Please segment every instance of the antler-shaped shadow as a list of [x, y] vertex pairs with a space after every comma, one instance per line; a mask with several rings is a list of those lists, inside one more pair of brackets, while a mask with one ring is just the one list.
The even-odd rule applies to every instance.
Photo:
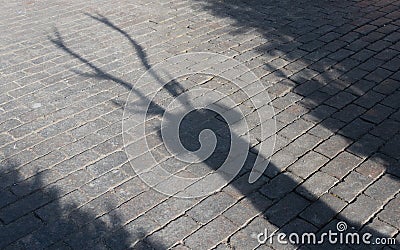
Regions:
[[[126, 88], [131, 91], [138, 96], [143, 103], [147, 103], [148, 97], [138, 90], [134, 88], [130, 83], [122, 79], [108, 73], [104, 71], [66, 46], [64, 41], [62, 37], [57, 29], [54, 30], [55, 38], [49, 37], [49, 40], [58, 47], [91, 68], [95, 73], [88, 73], [82, 72], [75, 70], [71, 70], [80, 75], [87, 77], [101, 79], [110, 80]], [[153, 112], [153, 114], [161, 114], [165, 111], [162, 107], [155, 103], [151, 101], [151, 107], [149, 108], [149, 112]], [[139, 111], [141, 110], [136, 110]]]
[[[178, 100], [183, 106], [188, 113], [196, 112], [190, 116], [192, 121], [196, 120], [194, 126], [185, 126], [191, 130], [196, 131], [196, 134], [205, 129], [219, 130], [221, 134], [226, 135], [229, 129], [220, 124], [218, 128], [214, 124], [208, 125], [206, 124], [210, 119], [215, 120], [213, 119], [219, 115], [216, 113], [204, 112], [194, 108], [188, 96], [181, 96], [179, 95], [186, 91], [179, 83], [174, 80], [170, 80], [167, 84], [152, 68], [147, 58], [147, 55], [142, 46], [140, 45], [125, 32], [114, 24], [107, 18], [99, 14], [96, 16], [86, 13], [84, 14], [106, 25], [112, 29], [117, 31], [123, 35], [129, 42], [136, 52], [147, 72], [161, 85], [163, 89], [167, 90], [172, 97], [180, 96]], [[130, 90], [139, 97], [141, 104], [150, 104], [146, 111], [146, 115], [150, 114], [163, 115], [166, 110], [152, 100], [146, 95], [131, 84], [124, 80], [108, 73], [104, 71], [66, 46], [59, 32], [55, 29], [55, 38], [49, 38], [53, 43], [66, 52], [79, 60], [92, 69], [95, 73], [83, 73], [75, 70], [76, 73], [87, 77], [100, 78], [113, 81], [121, 85]], [[209, 163], [215, 158], [219, 158], [218, 163], [220, 160], [221, 156], [226, 156], [225, 151], [227, 147], [229, 150], [229, 142], [228, 146], [219, 144], [216, 150], [218, 156], [213, 155], [205, 163], [212, 168], [218, 168], [216, 162]], [[184, 143], [186, 148], [191, 148], [189, 144], [192, 140], [196, 141], [196, 139], [192, 134], [185, 143], [185, 138], [181, 138]], [[232, 117], [238, 117], [240, 114], [231, 110], [230, 115]], [[230, 109], [220, 104], [214, 104], [226, 111]], [[219, 140], [226, 142], [226, 138], [221, 138], [224, 136], [219, 136]], [[136, 112], [140, 112], [144, 110], [134, 110], [130, 107], [130, 111]], [[115, 104], [122, 106], [121, 103], [114, 101]], [[168, 78], [172, 79], [167, 72], [162, 72], [169, 76]], [[202, 123], [203, 128], [196, 126]], [[199, 144], [194, 142], [196, 149]], [[227, 125], [226, 121], [221, 122]], [[239, 138], [241, 135], [235, 135]], [[162, 138], [161, 134], [158, 135]], [[239, 140], [243, 140], [241, 137]]]
[[[75, 73], [89, 78], [93, 78], [109, 80], [115, 82], [136, 94], [145, 103], [148, 97], [132, 86], [132, 84], [120, 78], [110, 74], [104, 71], [65, 45], [65, 42], [57, 29], [54, 30], [55, 39], [50, 37], [48, 38], [54, 44], [83, 63], [91, 68], [95, 73], [88, 73], [75, 70], [71, 70]], [[159, 84], [173, 96], [175, 97], [186, 90], [178, 83], [173, 79], [170, 84], [165, 84], [159, 75], [153, 71], [148, 61], [146, 53], [141, 45], [140, 45], [125, 32], [114, 24], [107, 18], [99, 14], [96, 16], [86, 13], [84, 14], [106, 25], [122, 34], [129, 42], [134, 49], [141, 62], [144, 67]], [[165, 109], [151, 101], [150, 103], [149, 114], [163, 115]], [[181, 99], [186, 103], [190, 100]]]
[[[104, 16], [96, 12], [97, 17], [88, 13], [84, 13], [89, 17], [98, 21], [117, 31], [123, 35], [129, 42], [135, 51], [145, 69], [149, 71], [156, 81], [162, 85], [164, 85], [164, 82], [158, 74], [152, 70], [152, 67], [148, 60], [147, 55], [143, 47], [139, 44], [126, 32], [117, 26]], [[184, 91], [184, 88], [180, 84], [173, 80], [173, 84], [169, 84], [164, 87], [174, 97], [178, 96], [181, 91]]]

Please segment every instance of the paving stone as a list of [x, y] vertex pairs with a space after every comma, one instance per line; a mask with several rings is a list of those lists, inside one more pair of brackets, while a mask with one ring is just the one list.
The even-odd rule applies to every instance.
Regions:
[[340, 130], [339, 133], [340, 133], [352, 139], [357, 139], [366, 133], [374, 127], [374, 125], [373, 124], [357, 118]]
[[308, 112], [308, 109], [296, 104], [293, 104], [283, 111], [276, 115], [276, 119], [284, 123], [290, 123], [297, 119], [302, 115]]
[[258, 216], [242, 229], [230, 237], [230, 243], [232, 247], [239, 248], [256, 248], [259, 244], [257, 237], [262, 232], [264, 235], [266, 230], [268, 235], [278, 230], [278, 228], [272, 224], [267, 220], [259, 216]]
[[340, 92], [340, 93], [327, 100], [327, 101], [324, 103], [328, 105], [339, 109], [345, 106], [357, 98], [353, 95], [347, 92]]
[[135, 177], [123, 183], [114, 189], [117, 195], [123, 200], [128, 200], [148, 189], [148, 187], [139, 177]]
[[347, 203], [340, 199], [328, 193], [321, 196], [317, 201], [313, 203], [303, 211], [299, 216], [311, 223], [319, 228], [323, 226], [327, 223], [347, 205]]
[[305, 132], [312, 127], [312, 123], [306, 121], [302, 119], [298, 119], [277, 133], [285, 137], [290, 140], [292, 140], [300, 135]]
[[194, 233], [184, 240], [184, 244], [190, 248], [194, 248], [199, 249], [209, 248], [217, 245], [218, 243], [226, 238], [235, 231], [236, 228], [234, 224], [222, 216], [218, 216], [217, 218]]
[[97, 176], [102, 174], [123, 163], [127, 160], [126, 154], [122, 151], [118, 151], [114, 153], [87, 167], [88, 171], [90, 171], [93, 175]]
[[308, 113], [303, 116], [304, 119], [317, 123], [327, 118], [337, 111], [337, 109], [326, 105], [319, 105], [314, 109], [312, 110]]
[[399, 122], [396, 121], [391, 119], [386, 119], [380, 124], [371, 131], [369, 132], [372, 134], [376, 136], [385, 140], [387, 140], [391, 138], [400, 130], [400, 126]]
[[355, 169], [358, 172], [367, 177], [374, 179], [378, 177], [385, 172], [385, 165], [379, 162], [372, 159], [369, 159], [361, 164], [360, 166]]
[[[148, 249], [153, 247], [160, 247], [160, 245], [153, 242], [149, 242], [149, 244], [143, 239], [153, 231], [158, 229], [159, 225], [150, 219], [152, 218], [145, 215], [143, 215], [131, 221], [123, 227], [109, 235], [104, 239], [105, 244], [109, 247], [113, 249], [125, 249], [128, 247], [132, 247], [138, 249]], [[127, 237], [127, 235], [131, 235], [131, 237]]]
[[17, 196], [13, 194], [13, 193], [8, 190], [2, 190], [1, 192], [0, 190], [0, 194], [2, 198], [0, 202], [0, 208], [1, 208], [17, 200]]
[[381, 103], [392, 108], [398, 109], [400, 106], [400, 101], [398, 99], [400, 95], [400, 91], [396, 91], [384, 99]]
[[400, 225], [399, 208], [400, 210], [399, 198], [397, 194], [397, 197], [391, 200], [385, 207], [385, 209], [378, 214], [378, 218], [399, 229]]
[[[338, 240], [336, 244], [332, 243], [328, 240], [324, 240], [324, 242], [320, 244], [311, 245], [307, 245], [308, 249], [317, 249], [321, 248], [333, 250], [334, 249], [348, 250], [353, 249], [352, 247], [344, 244], [340, 244]], [[323, 233], [328, 233], [329, 231], [333, 232], [337, 232], [337, 224], [342, 221], [335, 219], [334, 219], [324, 227], [317, 232], [317, 238], [321, 239]], [[352, 224], [348, 223], [345, 221], [348, 226], [348, 232], [355, 232], [355, 230], [349, 230], [350, 226], [352, 226]]]
[[156, 222], [161, 225], [164, 225], [174, 219], [178, 216], [184, 213], [197, 203], [200, 201], [197, 199], [181, 199], [172, 197], [149, 211], [147, 214], [149, 216]]
[[362, 159], [356, 156], [345, 151], [343, 151], [338, 155], [330, 161], [323, 167], [322, 166], [321, 171], [326, 173], [340, 180], [341, 179], [360, 164], [362, 161]]
[[397, 150], [400, 143], [400, 135], [397, 134], [387, 142], [386, 143], [381, 150], [383, 153], [394, 158], [398, 159], [400, 158], [400, 154], [398, 150]]
[[[353, 245], [308, 245], [304, 246], [259, 244], [256, 238], [264, 229], [287, 232], [316, 229], [308, 223], [317, 227], [320, 233], [331, 228], [336, 231], [337, 213], [350, 215], [349, 225], [361, 229], [364, 224], [379, 235], [398, 237], [396, 183], [400, 176], [398, 137], [400, 80], [398, 3], [383, 1], [324, 2], [317, 5], [307, 2], [271, 2], [267, 8], [263, 2], [208, 2], [198, 3], [179, 1], [145, 2], [140, 0], [133, 5], [123, 1], [116, 3], [68, 2], [68, 8], [60, 8], [54, 3], [3, 3], [0, 49], [0, 185], [0, 248], [9, 249], [129, 249], [165, 249], [176, 243], [175, 249], [205, 248], [266, 249], [359, 249]], [[138, 86], [135, 82], [147, 69], [178, 54], [209, 51], [235, 58], [250, 68], [266, 86], [276, 113], [277, 140], [271, 162], [264, 174], [256, 183], [248, 184], [248, 175], [260, 144], [252, 136], [252, 142], [257, 143], [239, 176], [219, 192], [201, 199], [184, 200], [162, 195], [149, 187], [137, 177], [130, 165], [145, 166], [151, 163], [148, 153], [129, 161], [123, 150], [124, 141], [121, 134], [123, 114], [145, 112], [146, 107], [138, 105], [136, 110], [123, 107], [129, 95], [140, 102], [152, 85]], [[161, 90], [153, 101], [164, 108], [180, 93], [198, 86], [232, 93], [231, 97], [248, 116], [250, 125], [258, 132], [249, 99], [233, 85], [199, 74], [175, 80], [180, 87]], [[165, 70], [171, 75], [212, 66], [214, 70], [237, 79], [251, 95], [261, 95], [257, 84], [251, 83], [250, 72], [241, 71], [239, 64], [215, 59], [197, 64], [187, 60], [184, 70], [176, 58], [173, 64]], [[155, 118], [147, 124], [150, 132], [160, 125], [160, 111], [158, 105], [152, 105], [147, 115]], [[193, 234], [183, 219], [191, 226], [189, 210], [200, 220], [200, 229]], [[325, 193], [307, 209], [309, 202], [292, 190], [302, 183], [304, 195], [310, 199]], [[203, 163], [190, 169], [196, 174], [209, 173], [209, 165]], [[338, 192], [337, 198], [326, 192], [334, 178], [345, 179], [327, 192]], [[269, 219], [281, 227], [276, 227], [260, 215], [279, 207]], [[170, 160], [171, 170], [179, 170], [187, 165]], [[155, 134], [148, 138], [154, 147], [162, 141]], [[157, 148], [157, 159], [166, 159], [162, 145]], [[159, 181], [162, 176], [155, 171], [146, 175]], [[160, 71], [150, 72], [162, 84]], [[39, 194], [49, 197], [49, 201], [41, 198]], [[296, 218], [305, 209], [309, 211]], [[90, 13], [83, 15], [80, 10]]]
[[331, 189], [330, 192], [336, 196], [348, 202], [352, 201], [356, 196], [366, 189], [369, 184], [373, 182], [373, 179], [360, 174], [356, 172], [352, 172], [343, 180], [345, 181], [341, 182], [336, 186]]
[[45, 187], [45, 189], [53, 190], [57, 190], [58, 195], [61, 196], [81, 187], [82, 186], [94, 178], [86, 171], [84, 170], [80, 170], [75, 172], [74, 172], [67, 176]]
[[121, 170], [117, 169], [109, 172], [95, 179], [81, 187], [81, 190], [85, 192], [88, 196], [95, 197], [107, 191], [120, 184], [129, 177]]
[[290, 242], [287, 237], [291, 234], [296, 234], [300, 236], [306, 233], [315, 233], [317, 230], [317, 228], [311, 224], [301, 219], [296, 218], [280, 229], [276, 234], [283, 233], [287, 235], [285, 241], [289, 242], [287, 244], [283, 244], [279, 242], [275, 239], [271, 247], [273, 247], [277, 249], [297, 249], [298, 247], [297, 245]]
[[166, 247], [170, 247], [184, 238], [189, 235], [198, 228], [201, 226], [194, 221], [194, 220], [187, 216], [183, 216], [173, 221], [165, 227], [149, 236], [148, 240], [152, 242], [159, 242]]
[[86, 203], [78, 210], [72, 211], [68, 217], [70, 221], [79, 226], [83, 226], [98, 217], [111, 211], [112, 207], [119, 206], [122, 202], [111, 192], [107, 192], [93, 199]]
[[260, 213], [259, 209], [257, 208], [252, 207], [251, 204], [248, 204], [248, 201], [244, 200], [241, 201], [235, 204], [223, 213], [224, 216], [228, 219], [234, 223], [239, 227], [243, 225], [258, 214]]
[[365, 112], [365, 109], [359, 106], [353, 104], [349, 104], [349, 105], [343, 108], [343, 109], [332, 115], [332, 117], [340, 120], [345, 122], [349, 122], [356, 118]]
[[295, 175], [294, 175], [289, 172], [284, 172], [279, 174], [272, 179], [266, 184], [259, 189], [260, 192], [266, 196], [271, 199], [277, 199], [281, 198], [285, 195], [293, 190], [293, 189], [303, 180]]
[[187, 215], [194, 219], [196, 221], [200, 223], [206, 223], [216, 217], [217, 215], [222, 213], [226, 209], [236, 201], [230, 195], [223, 193], [218, 193], [205, 199], [192, 209], [187, 212]]
[[268, 166], [264, 174], [271, 178], [283, 171], [294, 162], [296, 161], [296, 157], [286, 150], [281, 150], [274, 154], [271, 158], [269, 168]]
[[399, 192], [400, 188], [399, 178], [389, 175], [384, 175], [365, 190], [364, 194], [369, 196], [373, 198], [378, 201], [380, 201], [385, 204], [387, 200], [391, 199], [393, 196]]
[[325, 173], [321, 172], [318, 171], [305, 181], [296, 188], [296, 192], [300, 194], [304, 197], [310, 200], [314, 200], [319, 198], [322, 194], [326, 193], [337, 181], [339, 180]]
[[282, 199], [277, 203], [268, 209], [264, 214], [268, 221], [280, 227], [282, 226], [296, 216], [309, 205], [309, 202], [300, 196], [294, 193], [290, 193]]
[[378, 124], [376, 123], [380, 123], [387, 118], [390, 114], [394, 112], [394, 110], [388, 107], [381, 105], [378, 104], [373, 107], [374, 108], [369, 109], [366, 113], [361, 116], [361, 118], [373, 123]]
[[42, 192], [38, 191], [11, 204], [5, 207], [0, 210], [0, 216], [1, 220], [8, 224], [13, 221], [14, 221], [23, 216], [33, 211], [43, 205], [51, 201], [51, 197], [50, 197], [46, 194]]
[[387, 79], [383, 81], [380, 84], [373, 88], [373, 90], [382, 94], [388, 95], [389, 94], [390, 94], [400, 87], [400, 83], [392, 79]]
[[372, 90], [370, 90], [364, 95], [355, 100], [354, 103], [365, 108], [369, 108], [373, 107], [376, 103], [380, 101], [384, 98], [385, 98], [385, 95], [379, 93]]
[[[397, 229], [388, 224], [377, 219], [374, 219], [371, 223], [367, 224], [362, 230], [361, 232], [364, 233], [369, 232], [373, 232], [373, 237], [371, 240], [371, 242], [375, 242], [373, 241], [378, 237], [392, 237], [397, 233]], [[379, 246], [375, 248], [381, 248], [381, 246]]]
[[42, 220], [50, 224], [57, 221], [61, 221], [62, 219], [66, 219], [70, 212], [71, 212], [84, 204], [89, 201], [89, 197], [79, 190], [76, 190], [62, 197], [51, 202], [35, 211], [35, 212], [39, 217]]
[[22, 217], [13, 223], [6, 225], [7, 226], [2, 225], [0, 230], [1, 234], [0, 241], [1, 245], [0, 245], [2, 248], [7, 246], [7, 245], [39, 228], [42, 224], [39, 219], [34, 216], [33, 214], [29, 214], [29, 215]]
[[384, 142], [383, 140], [377, 137], [373, 136], [369, 134], [366, 134], [348, 148], [347, 150], [352, 153], [362, 158], [364, 158], [372, 154], [372, 153], [377, 151], [378, 149]]
[[305, 179], [317, 170], [322, 167], [325, 163], [329, 161], [330, 160], [326, 157], [320, 154], [313, 151], [311, 151], [302, 157], [288, 168], [289, 171], [302, 178]]
[[363, 224], [369, 220], [375, 213], [377, 213], [382, 206], [379, 202], [374, 199], [369, 197], [362, 194], [354, 201], [349, 205], [339, 214], [340, 218], [343, 218], [346, 222], [351, 223], [357, 225]]
[[385, 69], [379, 68], [378, 68], [366, 76], [365, 77], [366, 81], [367, 80], [373, 81], [379, 83], [394, 73], [390, 71]]
[[342, 137], [339, 135], [334, 135], [327, 140], [323, 142], [317, 147], [316, 146], [315, 151], [324, 155], [332, 159], [333, 158], [347, 147], [351, 143], [349, 139]]
[[309, 150], [312, 149], [322, 141], [321, 138], [318, 137], [308, 133], [305, 133], [299, 137], [291, 144], [295, 146], [295, 147], [299, 147], [304, 148]]

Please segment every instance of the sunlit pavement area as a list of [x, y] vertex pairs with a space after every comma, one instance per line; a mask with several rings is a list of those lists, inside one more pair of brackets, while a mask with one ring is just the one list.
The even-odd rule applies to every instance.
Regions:
[[[32, 0], [10, 1], [1, 0], [0, 16], [0, 248], [11, 249], [275, 249], [400, 249], [400, 227], [400, 0], [324, 0], [320, 1], [258, 0], [170, 0], [148, 1], [141, 0], [97, 1]], [[205, 161], [194, 164], [183, 163], [169, 155], [157, 130], [169, 102], [191, 89], [199, 86], [215, 90], [232, 98], [244, 114], [241, 118], [248, 124], [249, 148], [244, 166], [236, 177], [214, 192], [201, 197], [183, 198], [166, 194], [146, 183], [135, 169], [152, 164], [147, 155], [151, 151], [160, 163], [168, 162], [169, 171], [188, 177], [204, 176], [215, 171], [231, 147], [224, 137], [226, 124], [214, 113], [203, 110], [192, 114], [186, 125], [181, 126], [184, 146], [195, 151], [199, 146], [198, 135], [203, 121], [211, 121], [207, 128], [219, 129], [217, 152]], [[161, 87], [159, 96], [153, 100], [149, 113], [145, 106], [129, 107], [128, 95], [146, 99], [136, 83], [141, 75], [157, 64], [174, 56], [192, 52], [212, 52], [234, 59], [250, 69], [266, 87], [271, 102], [253, 105], [249, 96], [229, 80], [200, 74], [183, 76]], [[333, 244], [327, 240], [318, 244], [265, 240], [267, 235], [313, 233], [319, 236], [330, 231], [335, 232], [371, 233], [370, 244]], [[131, 135], [138, 143], [146, 141], [151, 150], [130, 158], [123, 134], [123, 117], [141, 112], [150, 114], [154, 119], [146, 124], [145, 135]], [[270, 163], [259, 179], [251, 185], [248, 180], [261, 143], [273, 137], [275, 141]], [[263, 106], [273, 107], [277, 130], [268, 137], [258, 136], [262, 122], [254, 117]], [[232, 77], [247, 84], [247, 90], [257, 91], [253, 82], [246, 82], [246, 74], [235, 70], [238, 65], [221, 62], [221, 69], [231, 69]], [[397, 244], [379, 244], [374, 240], [396, 238]], [[163, 177], [150, 170], [148, 177], [162, 182]], [[185, 71], [185, 65], [174, 71]]]

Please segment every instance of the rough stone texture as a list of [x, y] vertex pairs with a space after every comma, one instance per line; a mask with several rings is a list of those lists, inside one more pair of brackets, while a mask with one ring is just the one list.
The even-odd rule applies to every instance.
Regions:
[[[121, 1], [34, 0], [30, 1], [2, 1], [0, 13], [0, 243], [1, 249], [164, 249], [170, 247], [174, 249], [296, 249], [328, 248], [353, 250], [357, 246], [311, 246], [259, 244], [256, 236], [266, 229], [285, 233], [309, 231], [326, 232], [342, 219], [357, 230], [367, 230], [377, 236], [399, 238], [400, 118], [400, 64], [399, 1], [364, 0], [356, 1], [244, 1], [205, 1], [201, 0]], [[232, 99], [245, 116], [236, 118], [249, 124], [251, 152], [237, 178], [208, 196], [194, 199], [182, 199], [158, 193], [138, 177], [132, 166], [144, 168], [153, 162], [150, 154], [145, 147], [145, 137], [158, 163], [169, 171], [185, 177], [203, 176], [218, 168], [225, 158], [230, 146], [222, 117], [200, 112], [183, 127], [183, 143], [195, 150], [199, 145], [197, 135], [191, 131], [203, 126], [216, 130], [221, 143], [209, 160], [196, 164], [188, 164], [171, 157], [158, 133], [163, 113], [174, 98], [196, 87], [202, 87], [221, 92]], [[240, 71], [237, 63], [214, 60], [211, 68], [237, 80], [245, 86], [242, 90], [228, 81], [198, 74], [179, 78], [158, 92], [149, 108], [145, 136], [136, 127], [122, 134], [122, 115], [128, 113], [128, 125], [137, 126], [142, 122], [131, 118], [144, 111], [145, 96], [136, 82], [145, 71], [168, 58], [186, 52], [214, 52], [236, 59], [250, 69], [265, 85], [272, 100], [270, 104], [262, 102], [251, 103], [250, 97], [264, 94], [250, 77], [250, 72]], [[262, 178], [252, 184], [247, 181], [261, 142], [276, 144], [270, 163]], [[211, 66], [204, 61], [195, 65], [188, 61], [183, 68], [172, 66], [164, 71], [170, 74]], [[154, 168], [145, 175], [162, 186], [167, 176]], [[262, 135], [260, 124], [273, 124], [275, 117], [277, 134], [275, 142], [270, 137], [275, 131]], [[139, 145], [134, 157], [126, 155], [124, 144], [127, 138], [135, 141], [126, 150]], [[258, 119], [256, 111], [264, 111], [270, 106], [274, 106], [274, 112]], [[125, 106], [129, 92], [138, 100]], [[159, 89], [159, 85], [148, 84], [145, 89]], [[169, 183], [169, 187], [182, 183]], [[246, 96], [243, 89], [252, 94]]]

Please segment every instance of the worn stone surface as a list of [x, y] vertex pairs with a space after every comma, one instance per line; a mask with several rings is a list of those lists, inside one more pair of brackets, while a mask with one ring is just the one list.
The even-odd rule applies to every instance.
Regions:
[[[336, 230], [336, 223], [343, 219], [354, 230], [368, 231], [376, 237], [393, 237], [399, 239], [400, 80], [400, 1], [363, 0], [357, 1], [245, 1], [162, 0], [158, 1], [118, 1], [35, 0], [31, 1], [1, 1], [0, 18], [0, 249], [176, 249], [311, 249], [321, 247], [329, 249], [357, 249], [354, 245], [329, 246], [262, 244], [257, 241], [257, 235], [266, 229], [285, 233]], [[195, 129], [208, 128], [214, 130], [221, 142], [212, 156], [204, 162], [189, 164], [171, 157], [160, 136], [161, 116], [174, 98], [196, 87], [202, 87], [221, 92], [231, 98], [244, 115], [236, 117], [237, 121], [246, 121], [249, 126], [250, 153], [238, 177], [212, 194], [197, 199], [181, 199], [156, 192], [139, 177], [132, 167], [143, 168], [154, 162], [145, 146], [147, 142], [158, 165], [177, 175], [191, 178], [207, 175], [219, 167], [226, 157], [230, 147], [227, 128], [221, 116], [208, 117], [206, 111], [190, 118], [190, 124], [182, 125], [182, 143], [194, 150], [200, 145]], [[187, 52], [214, 52], [233, 58], [249, 68], [264, 83], [272, 103], [251, 102], [252, 96], [262, 95], [256, 82], [250, 80], [250, 72], [239, 70], [238, 63], [213, 59], [212, 69], [243, 83], [243, 90], [225, 79], [197, 74], [178, 78], [157, 93], [147, 113], [145, 136], [136, 127], [143, 122], [131, 118], [144, 111], [142, 104], [146, 98], [135, 83], [145, 71], [170, 57]], [[253, 184], [247, 182], [261, 142], [274, 143], [274, 151], [263, 157], [272, 159], [263, 177]], [[155, 167], [145, 173], [147, 178], [166, 188], [178, 186], [182, 183], [168, 183], [168, 176]], [[206, 60], [194, 65], [189, 60], [185, 66], [162, 69], [171, 74], [210, 67]], [[271, 140], [272, 130], [262, 136], [260, 124], [276, 124], [276, 141]], [[132, 143], [127, 148], [140, 148], [132, 155], [127, 155], [123, 148], [127, 137]], [[130, 119], [127, 123], [134, 127], [122, 134], [123, 113]], [[266, 111], [271, 105], [275, 110], [258, 119], [256, 111]], [[135, 103], [125, 106], [129, 92], [137, 99]], [[150, 89], [157, 89], [161, 86], [145, 85]], [[397, 249], [392, 244], [383, 249]]]

